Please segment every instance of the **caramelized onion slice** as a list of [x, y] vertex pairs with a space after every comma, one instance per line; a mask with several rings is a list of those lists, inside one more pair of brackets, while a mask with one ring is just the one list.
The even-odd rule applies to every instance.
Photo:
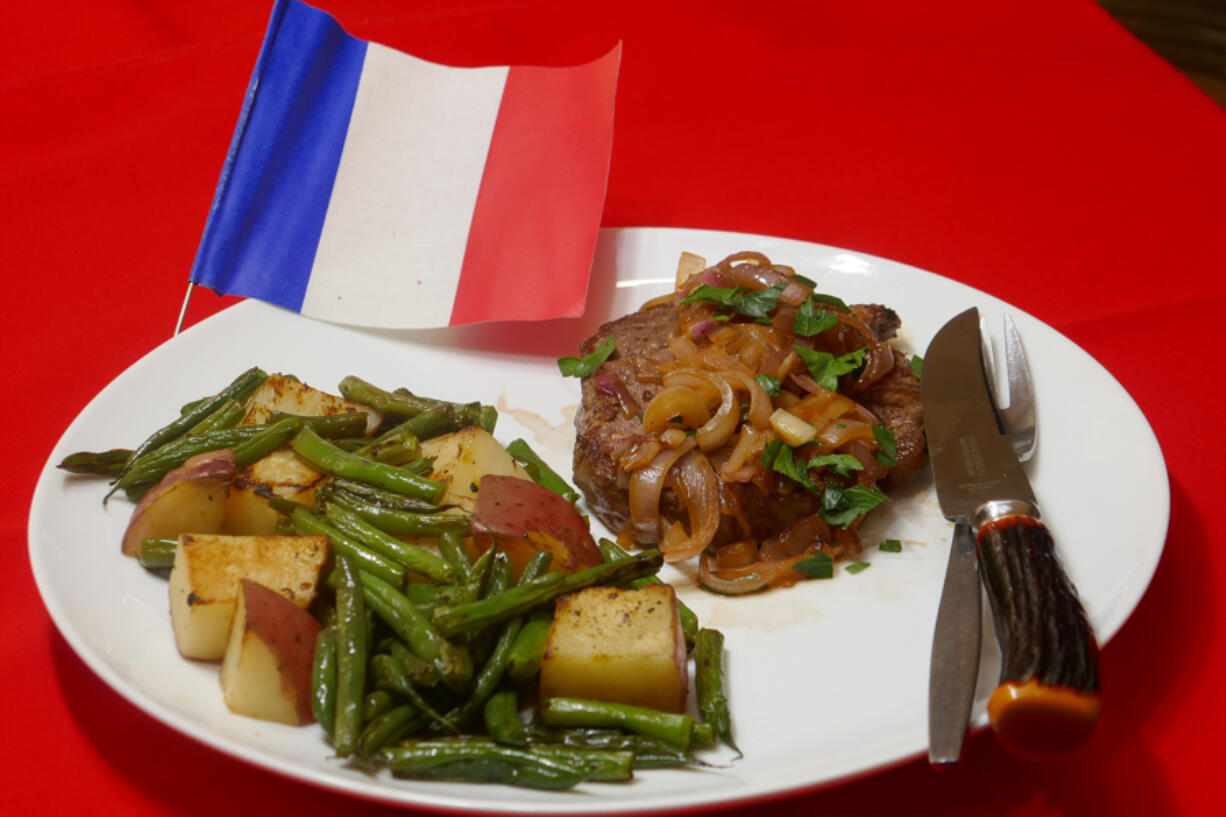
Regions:
[[641, 545], [658, 543], [660, 536], [660, 521], [659, 508], [665, 480], [669, 470], [680, 458], [695, 446], [693, 438], [687, 438], [683, 444], [676, 448], [662, 448], [647, 466], [634, 471], [631, 475], [628, 496], [630, 511], [630, 524], [636, 542]]
[[686, 537], [683, 529], [677, 532], [681, 525], [674, 525], [659, 545], [666, 561], [673, 562], [686, 560], [701, 553], [714, 538], [720, 524], [720, 506], [718, 480], [715, 472], [708, 458], [696, 451], [689, 451], [673, 468], [668, 481], [687, 512], [690, 525], [690, 534]]

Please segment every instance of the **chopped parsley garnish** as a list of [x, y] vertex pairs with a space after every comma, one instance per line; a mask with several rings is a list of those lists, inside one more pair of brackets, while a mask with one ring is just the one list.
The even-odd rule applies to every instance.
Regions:
[[839, 376], [852, 372], [862, 365], [866, 350], [862, 348], [837, 357], [830, 353], [794, 346], [796, 352], [808, 369], [810, 374], [819, 385], [832, 391], [837, 391]]
[[923, 359], [920, 355], [913, 355], [910, 361], [910, 368], [917, 380], [922, 380]]
[[781, 382], [779, 378], [766, 374], [761, 374], [754, 379], [761, 385], [768, 395], [773, 396], [777, 395], [780, 391], [781, 387]]
[[813, 280], [805, 276], [798, 273], [793, 273], [792, 279], [806, 286], [811, 289], [816, 289], [817, 283]]
[[819, 309], [815, 307], [814, 302], [808, 298], [799, 308], [794, 320], [793, 331], [798, 335], [805, 337], [810, 337], [818, 334], [837, 325], [839, 320], [836, 314], [824, 308]]
[[833, 560], [828, 554], [818, 551], [795, 563], [793, 568], [807, 579], [829, 579], [833, 577]]
[[827, 485], [822, 496], [822, 507], [819, 513], [826, 522], [844, 527], [848, 527], [859, 517], [883, 502], [888, 498], [880, 491], [859, 485], [843, 488], [837, 485]]
[[808, 468], [827, 467], [840, 476], [846, 477], [850, 476], [852, 471], [863, 470], [863, 464], [855, 457], [848, 454], [828, 454], [815, 456], [808, 461]]
[[902, 548], [902, 544], [900, 540], [896, 539], [888, 539], [881, 542], [878, 549], [883, 552], [901, 552]]
[[764, 324], [770, 324], [770, 314], [777, 305], [779, 297], [785, 287], [781, 282], [760, 290], [750, 290], [744, 287], [728, 288], [716, 287], [705, 284], [701, 285], [679, 302], [683, 304], [692, 303], [709, 303], [724, 307], [734, 312]]
[[788, 477], [802, 485], [810, 491], [817, 492], [818, 488], [809, 478], [806, 468], [802, 467], [796, 463], [793, 449], [785, 444], [782, 440], [772, 440], [765, 448], [759, 460], [763, 466]]
[[609, 358], [615, 348], [615, 338], [610, 336], [588, 355], [581, 357], [563, 357], [556, 361], [563, 376], [587, 377], [599, 366]]
[[871, 566], [869, 562], [856, 562], [845, 566], [845, 572], [851, 574], [855, 574], [864, 570]]
[[874, 423], [871, 430], [880, 448], [876, 455], [876, 459], [887, 467], [893, 467], [897, 465], [897, 452], [894, 431]]
[[849, 309], [848, 305], [838, 297], [827, 294], [813, 292], [808, 297], [819, 303], [823, 303], [837, 308], [845, 310]]

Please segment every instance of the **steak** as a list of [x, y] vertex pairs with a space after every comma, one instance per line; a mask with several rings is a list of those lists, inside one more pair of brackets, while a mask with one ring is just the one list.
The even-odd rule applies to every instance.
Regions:
[[[581, 346], [580, 354], [587, 355], [609, 337], [615, 338], [615, 353], [582, 382], [581, 402], [575, 418], [576, 436], [573, 464], [574, 479], [595, 514], [615, 535], [630, 518], [626, 474], [619, 471], [619, 456], [646, 437], [640, 412], [660, 389], [660, 365], [673, 359], [667, 341], [678, 325], [679, 307], [665, 302], [608, 322]], [[889, 373], [854, 398], [894, 432], [898, 462], [881, 482], [882, 488], [895, 488], [924, 465], [925, 453], [919, 385], [903, 353], [893, 350], [895, 364]], [[749, 535], [760, 539], [777, 533], [790, 523], [820, 510], [820, 497], [792, 481], [772, 473], [764, 480], [747, 483], [721, 483], [721, 491], [741, 509], [742, 517], [725, 516], [715, 543], [731, 542]], [[894, 311], [879, 305], [856, 305], [850, 309], [884, 341], [894, 337], [900, 322]], [[663, 518], [673, 520], [684, 515], [671, 491], [665, 488], [660, 511]]]

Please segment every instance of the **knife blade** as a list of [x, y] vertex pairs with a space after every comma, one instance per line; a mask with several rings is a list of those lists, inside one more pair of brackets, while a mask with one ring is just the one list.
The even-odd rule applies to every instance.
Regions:
[[1042, 521], [1035, 494], [998, 420], [986, 377], [981, 351], [978, 308], [971, 308], [951, 319], [934, 337], [924, 356], [924, 376], [921, 383], [924, 422], [935, 486], [942, 512], [951, 522], [968, 524], [974, 532], [979, 571], [988, 598], [1002, 663], [999, 683], [987, 702], [989, 719], [999, 742], [1013, 753], [1032, 758], [1052, 757], [1074, 750], [1092, 735], [1101, 714], [1097, 660], [1098, 648], [1085, 612], [1060, 562], [1050, 533]]
[[968, 524], [959, 521], [952, 536], [949, 560], [934, 628], [929, 681], [929, 760], [934, 768], [951, 768], [960, 760], [973, 705], [978, 676], [981, 638], [981, 595], [973, 532]]

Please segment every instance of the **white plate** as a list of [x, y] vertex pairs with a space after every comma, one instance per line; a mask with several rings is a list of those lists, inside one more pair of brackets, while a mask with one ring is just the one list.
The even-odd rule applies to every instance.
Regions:
[[[185, 661], [175, 652], [165, 584], [119, 554], [119, 541], [132, 507], [120, 498], [103, 507], [101, 481], [67, 477], [53, 466], [71, 451], [133, 445], [192, 398], [220, 387], [248, 366], [291, 372], [320, 387], [333, 388], [346, 373], [448, 399], [496, 401], [502, 410], [497, 436], [505, 442], [523, 435], [561, 472], [568, 474], [579, 383], [559, 377], [554, 358], [572, 351], [598, 324], [669, 288], [680, 251], [695, 251], [713, 262], [734, 251], [753, 248], [795, 268], [847, 302], [886, 302], [902, 315], [902, 348], [922, 354], [933, 333], [951, 316], [976, 304], [995, 327], [1006, 310], [1017, 322], [1033, 367], [1040, 428], [1039, 454], [1026, 468], [1102, 643], [1117, 631], [1144, 593], [1163, 548], [1170, 506], [1165, 466], [1153, 433], [1131, 398], [1105, 370], [1057, 331], [988, 295], [900, 263], [819, 245], [750, 235], [645, 228], [602, 231], [587, 318], [541, 324], [504, 324], [425, 332], [362, 331], [324, 324], [251, 300], [225, 310], [151, 352], [104, 389], [69, 427], [51, 454], [36, 489], [29, 521], [30, 559], [46, 608], [75, 652], [115, 690], [158, 720], [223, 752], [303, 781], [365, 798], [446, 810], [555, 813], [689, 809], [808, 789], [899, 762], [926, 750], [927, 676], [932, 629], [952, 528], [940, 515], [926, 470], [866, 527], [868, 569], [750, 598], [720, 598], [695, 590], [687, 573], [666, 569], [705, 624], [726, 633], [731, 706], [744, 758], [715, 769], [643, 771], [628, 785], [586, 785], [571, 793], [552, 793], [495, 786], [409, 782], [353, 771], [332, 757], [317, 728], [286, 728], [229, 714], [221, 699], [216, 666]], [[975, 715], [979, 724], [998, 669], [998, 654], [988, 629]], [[903, 541], [902, 553], [879, 553], [874, 545], [887, 537]], [[1119, 508], [1145, 508], [1146, 514], [1120, 514]]]

